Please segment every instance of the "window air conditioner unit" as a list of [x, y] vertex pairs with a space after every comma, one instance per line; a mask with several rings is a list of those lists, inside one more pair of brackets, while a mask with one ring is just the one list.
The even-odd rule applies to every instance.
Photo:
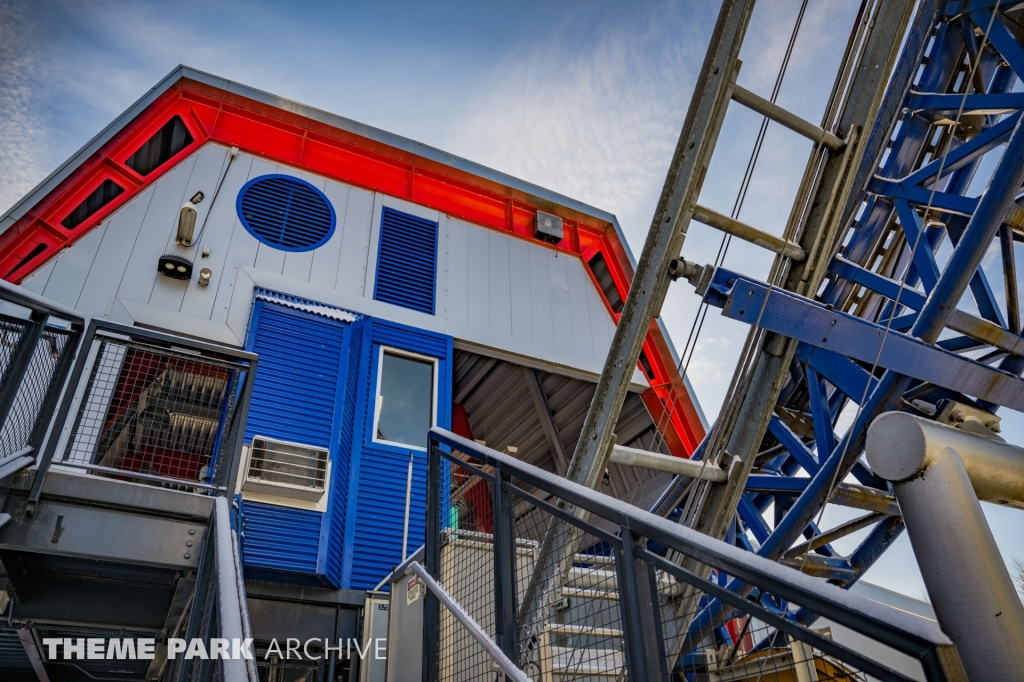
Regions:
[[254, 436], [245, 478], [242, 490], [277, 495], [312, 501], [318, 501], [325, 492], [328, 466], [328, 453], [326, 449], [279, 441], [260, 436]]

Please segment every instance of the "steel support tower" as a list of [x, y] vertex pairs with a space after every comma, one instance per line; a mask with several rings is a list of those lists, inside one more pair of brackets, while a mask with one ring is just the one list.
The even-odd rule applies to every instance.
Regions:
[[[998, 409], [1024, 410], [1024, 361], [1014, 245], [1024, 240], [1024, 211], [1015, 203], [1024, 182], [1024, 93], [1013, 88], [1024, 71], [1024, 13], [1019, 2], [864, 0], [821, 125], [814, 125], [735, 85], [739, 50], [753, 5], [752, 0], [725, 0], [607, 362], [569, 470], [572, 480], [594, 486], [606, 467], [614, 442], [614, 424], [646, 331], [660, 310], [671, 281], [686, 278], [707, 304], [751, 327], [720, 417], [693, 457], [724, 476], [677, 477], [656, 510], [692, 527], [846, 587], [856, 582], [905, 529], [887, 483], [874, 475], [863, 459], [867, 428], [881, 413], [896, 410], [951, 424], [968, 417], [986, 431], [998, 431]], [[815, 142], [784, 235], [773, 236], [696, 204], [729, 101], [751, 108]], [[682, 243], [693, 218], [777, 253], [768, 281], [686, 260]], [[858, 517], [831, 530], [816, 526], [825, 504], [860, 508]], [[725, 606], [712, 603], [691, 627], [690, 642], [697, 642], [727, 615]], [[852, 553], [841, 555], [830, 543], [865, 528], [869, 534]], [[1003, 282], [991, 281], [980, 266], [988, 253], [1001, 263]], [[844, 434], [835, 427], [844, 408], [856, 416]]]

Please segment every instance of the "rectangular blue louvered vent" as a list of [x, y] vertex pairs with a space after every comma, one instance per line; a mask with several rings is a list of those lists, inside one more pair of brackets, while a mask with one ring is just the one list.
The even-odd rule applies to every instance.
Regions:
[[429, 314], [434, 314], [438, 227], [438, 223], [384, 207], [382, 215], [374, 294], [374, 299]]

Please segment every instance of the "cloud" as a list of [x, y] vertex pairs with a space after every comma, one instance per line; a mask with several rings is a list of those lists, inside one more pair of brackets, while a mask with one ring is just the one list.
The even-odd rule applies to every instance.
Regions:
[[49, 133], [44, 116], [40, 113], [38, 104], [40, 92], [51, 79], [52, 69], [31, 46], [38, 33], [38, 26], [31, 20], [28, 2], [0, 3], [0, 114], [0, 188], [0, 211], [5, 209], [19, 199], [50, 172], [45, 155], [39, 153], [39, 149], [47, 145]]
[[[177, 64], [185, 62], [258, 83], [265, 74], [258, 61], [245, 59], [255, 47], [236, 34], [215, 34], [203, 25], [186, 29], [175, 15], [155, 5], [118, 2], [97, 2], [84, 5], [48, 0], [31, 3], [15, 0], [0, 5], [0, 211], [8, 208], [148, 90]], [[253, 8], [248, 18], [259, 23], [261, 14]]]
[[710, 26], [705, 12], [690, 8], [673, 11], [667, 8], [615, 22], [604, 22], [587, 36], [561, 36], [555, 31], [549, 41], [523, 46], [506, 56], [493, 73], [488, 85], [472, 96], [463, 116], [453, 122], [444, 146], [451, 151], [619, 215], [638, 245], [651, 217], [642, 215], [660, 190], [703, 55]]

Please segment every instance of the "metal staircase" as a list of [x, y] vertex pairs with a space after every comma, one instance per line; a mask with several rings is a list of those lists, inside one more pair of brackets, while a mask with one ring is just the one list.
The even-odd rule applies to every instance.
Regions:
[[[241, 440], [257, 359], [252, 354], [101, 320], [86, 321], [75, 312], [0, 281], [0, 669], [0, 679], [63, 682], [113, 680], [258, 682], [254, 660], [189, 658], [169, 652], [169, 640], [199, 638], [210, 653], [213, 639], [242, 640], [251, 637], [230, 493], [238, 470]], [[112, 646], [125, 646], [123, 659], [107, 657]]]
[[609, 569], [612, 560], [578, 554], [561, 590], [562, 602], [556, 604], [552, 619], [543, 630], [538, 658], [542, 663], [542, 678], [556, 680], [588, 678], [625, 678], [625, 641], [618, 610], [618, 597], [617, 577], [613, 567]]
[[[879, 607], [855, 595], [686, 528], [435, 427], [428, 456], [428, 524], [425, 547], [396, 570], [392, 577], [391, 620], [422, 622], [423, 679], [429, 682], [489, 678], [499, 671], [517, 681], [610, 680], [666, 680], [672, 675], [719, 682], [763, 679], [802, 680], [966, 680], [956, 650], [937, 627], [898, 610]], [[532, 577], [542, 568], [541, 540], [557, 519], [568, 528], [566, 540], [580, 547], [562, 573], [562, 580], [548, 582], [538, 614], [526, 611], [533, 602], [524, 598]], [[848, 647], [798, 622], [794, 616], [805, 609], [853, 630], [871, 646]], [[692, 624], [714, 599], [733, 608], [731, 616], [694, 640]], [[388, 664], [408, 668], [410, 651], [393, 643]], [[710, 579], [680, 566], [686, 558], [709, 568]], [[731, 581], [740, 581], [751, 589], [746, 597], [725, 587]], [[426, 584], [426, 600], [419, 600], [416, 582]], [[584, 512], [573, 515], [565, 511], [569, 504]], [[396, 679], [420, 679], [417, 673], [408, 673]]]

